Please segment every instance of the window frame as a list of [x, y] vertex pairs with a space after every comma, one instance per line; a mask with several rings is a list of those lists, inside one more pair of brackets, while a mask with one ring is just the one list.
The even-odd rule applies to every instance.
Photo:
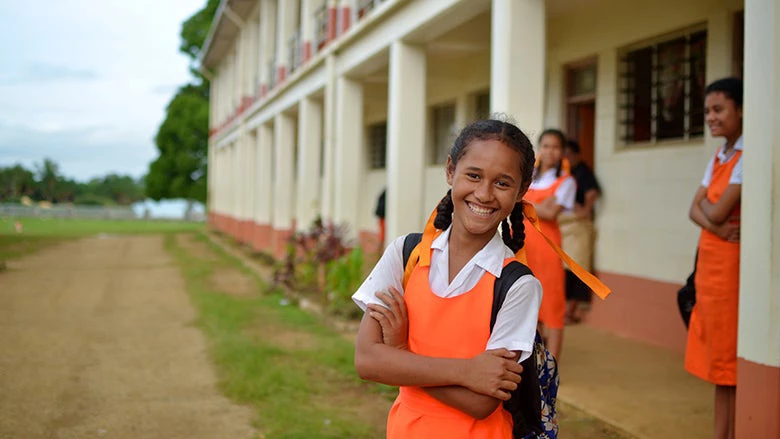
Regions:
[[[446, 164], [446, 159], [457, 134], [457, 100], [454, 99], [440, 102], [429, 107], [430, 133], [430, 145], [428, 157], [428, 164], [432, 166], [438, 166]], [[452, 119], [449, 136], [447, 140], [442, 142], [438, 137], [437, 122], [437, 111], [451, 108], [452, 114]], [[446, 151], [440, 151], [440, 146], [447, 144]], [[439, 152], [443, 153], [443, 160], [440, 161]]]
[[[691, 70], [691, 56], [692, 38], [703, 37], [704, 41], [703, 62], [704, 67], [702, 71], [704, 82], [702, 89], [701, 113], [703, 116], [703, 94], [707, 79], [707, 49], [710, 38], [710, 33], [706, 23], [700, 23], [660, 35], [618, 49], [617, 70], [617, 109], [616, 131], [618, 143], [621, 149], [640, 148], [671, 143], [699, 142], [705, 138], [705, 129], [702, 116], [702, 128], [700, 132], [691, 131], [692, 104], [691, 90], [694, 79]], [[658, 53], [659, 47], [684, 38], [684, 56], [681, 61], [683, 85], [683, 122], [682, 135], [677, 137], [659, 137], [659, 121], [661, 117], [660, 98], [659, 64]], [[629, 56], [641, 50], [650, 50], [651, 64], [649, 97], [650, 103], [649, 126], [649, 139], [632, 140], [637, 124], [633, 119], [635, 86], [629, 82], [633, 78], [629, 70]]]
[[[386, 169], [387, 165], [387, 121], [385, 120], [369, 124], [366, 127], [366, 134], [368, 150], [368, 169], [373, 171]], [[381, 145], [375, 142], [379, 137], [377, 131], [381, 131], [380, 130], [384, 132]], [[381, 155], [378, 150], [381, 149]]]

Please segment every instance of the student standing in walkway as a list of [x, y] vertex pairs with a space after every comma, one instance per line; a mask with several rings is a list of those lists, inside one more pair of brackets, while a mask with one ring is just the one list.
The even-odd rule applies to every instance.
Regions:
[[[539, 138], [538, 158], [532, 183], [524, 199], [534, 204], [540, 220], [542, 232], [560, 247], [563, 241], [557, 220], [558, 215], [564, 211], [571, 211], [574, 207], [576, 188], [575, 180], [568, 174], [568, 163], [563, 158], [563, 149], [565, 142], [565, 137], [561, 131], [554, 129], [546, 129]], [[557, 253], [547, 244], [542, 236], [534, 230], [528, 233], [526, 249], [529, 267], [542, 284], [543, 292], [542, 304], [539, 313], [539, 320], [544, 326], [545, 345], [556, 359], [560, 358], [562, 348], [566, 309], [565, 294], [565, 274], [563, 265]], [[525, 219], [527, 229], [532, 227]]]
[[690, 373], [715, 385], [715, 437], [719, 439], [734, 438], [735, 426], [736, 368], [740, 249], [739, 237], [742, 172], [742, 82], [734, 77], [713, 82], [707, 87], [705, 101], [705, 120], [713, 137], [722, 137], [726, 140], [707, 165], [701, 185], [695, 194], [690, 209], [690, 217], [701, 229], [695, 278], [696, 301], [690, 320], [685, 362], [685, 367]]
[[[361, 322], [356, 344], [355, 367], [361, 378], [402, 387], [388, 418], [387, 437], [393, 439], [435, 438], [440, 437], [469, 439], [512, 438], [512, 416], [501, 404], [518, 385], [522, 369], [518, 363], [528, 357], [533, 349], [541, 292], [539, 281], [532, 275], [521, 276], [509, 289], [491, 332], [490, 325], [494, 280], [524, 245], [523, 212], [521, 201], [532, 179], [534, 153], [529, 139], [514, 125], [499, 120], [475, 121], [463, 130], [455, 142], [446, 163], [446, 179], [451, 188], [428, 223], [420, 245], [420, 259], [403, 290], [404, 266], [402, 260], [403, 236], [392, 242], [369, 276], [354, 295], [353, 300], [366, 312]], [[398, 341], [384, 339], [394, 331], [383, 331], [379, 321], [385, 318], [380, 307], [386, 301], [395, 310], [408, 309], [398, 321], [405, 326]], [[505, 228], [503, 234], [498, 233], [499, 224]]]
[[[593, 269], [593, 256], [595, 233], [593, 225], [594, 207], [597, 200], [601, 194], [601, 188], [593, 172], [581, 159], [579, 144], [573, 140], [569, 140], [564, 147], [564, 156], [571, 166], [570, 172], [576, 183], [575, 205], [572, 210], [561, 213], [558, 218], [562, 236], [563, 250], [589, 272]], [[589, 308], [592, 300], [592, 293], [589, 287], [571, 271], [567, 268], [565, 272], [566, 278], [565, 286], [566, 290], [567, 310], [566, 317], [569, 322], [576, 323], [580, 322]]]

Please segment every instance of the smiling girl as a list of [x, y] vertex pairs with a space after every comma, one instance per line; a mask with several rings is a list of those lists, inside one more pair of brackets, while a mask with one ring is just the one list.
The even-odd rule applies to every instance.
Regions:
[[685, 361], [685, 367], [690, 373], [715, 385], [715, 438], [735, 438], [735, 423], [736, 369], [740, 250], [740, 209], [742, 174], [742, 81], [735, 78], [726, 78], [714, 82], [707, 87], [705, 101], [705, 120], [713, 137], [722, 137], [726, 140], [707, 165], [704, 176], [691, 204], [689, 218], [702, 228], [699, 241], [695, 280], [696, 302], [691, 315]]

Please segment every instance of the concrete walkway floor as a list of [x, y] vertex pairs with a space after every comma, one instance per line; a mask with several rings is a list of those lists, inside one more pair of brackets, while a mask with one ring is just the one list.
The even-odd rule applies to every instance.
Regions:
[[560, 367], [561, 383], [559, 398], [641, 439], [686, 439], [711, 438], [713, 434], [713, 410], [714, 386], [690, 375], [684, 370], [682, 354], [621, 337], [584, 325], [566, 326], [562, 359]]

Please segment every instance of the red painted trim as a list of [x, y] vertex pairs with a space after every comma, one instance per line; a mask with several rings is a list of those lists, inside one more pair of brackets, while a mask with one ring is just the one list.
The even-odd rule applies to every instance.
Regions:
[[260, 94], [261, 98], [265, 97], [268, 91], [268, 85], [265, 83], [261, 83], [260, 86]]
[[742, 358], [738, 358], [737, 371], [736, 420], [736, 438], [780, 438], [780, 385], [780, 368], [756, 363]]
[[349, 6], [341, 7], [341, 18], [340, 25], [339, 34], [345, 33], [349, 28], [351, 24], [350, 22], [351, 16], [351, 9]]
[[279, 66], [277, 71], [277, 75], [278, 83], [285, 81], [287, 72], [285, 66]]
[[329, 7], [328, 10], [327, 38], [328, 43], [329, 42], [335, 39], [337, 34], [337, 8], [333, 7]]
[[286, 254], [286, 246], [288, 238], [294, 234], [293, 229], [274, 229], [272, 232], [272, 253], [274, 257], [281, 260], [285, 258]]
[[252, 247], [256, 250], [270, 251], [271, 244], [272, 238], [272, 228], [270, 224], [261, 224], [253, 223], [252, 240]]
[[303, 55], [302, 55], [304, 63], [308, 61], [311, 57], [312, 53], [311, 54], [311, 49], [312, 45], [310, 41], [306, 41], [303, 43], [303, 47], [302, 49]]
[[681, 288], [680, 284], [669, 283], [633, 276], [607, 272], [598, 272], [600, 279], [612, 289], [613, 293], [605, 300], [594, 297], [591, 311], [587, 318], [587, 324], [624, 336], [644, 341], [679, 352], [684, 352], [687, 340], [687, 333], [677, 307], [677, 291]]

